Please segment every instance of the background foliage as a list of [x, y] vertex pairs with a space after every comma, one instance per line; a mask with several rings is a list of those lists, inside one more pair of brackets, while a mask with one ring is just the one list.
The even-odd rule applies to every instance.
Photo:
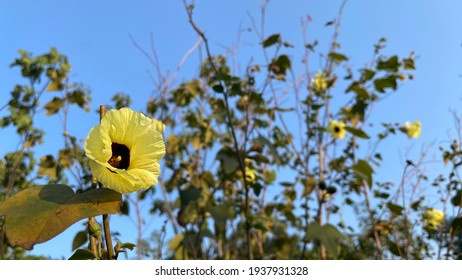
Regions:
[[[364, 68], [351, 68], [349, 54], [343, 53], [338, 39], [343, 5], [337, 18], [326, 23], [326, 30], [333, 35], [327, 49], [322, 49], [314, 38], [304, 37], [304, 50], [297, 49], [280, 34], [264, 34], [264, 19], [259, 26], [254, 23], [263, 60], [249, 62], [237, 72], [230, 64], [231, 55], [211, 53], [206, 36], [194, 19], [194, 5], [184, 2], [187, 18], [199, 41], [190, 51], [201, 50], [201, 63], [196, 74], [181, 82], [174, 81], [178, 73], [161, 73], [156, 54], [133, 42], [158, 72], [155, 95], [146, 101], [145, 114], [162, 121], [166, 127], [164, 134], [167, 149], [159, 185], [146, 191], [123, 197], [119, 215], [135, 214], [138, 224], [132, 228], [139, 233], [137, 240], [119, 240], [117, 233], [113, 234], [118, 252], [133, 248], [127, 242], [136, 243], [137, 258], [172, 259], [423, 259], [427, 258], [460, 259], [460, 208], [462, 200], [458, 168], [461, 163], [460, 134], [449, 145], [441, 147], [441, 160], [449, 172], [430, 179], [426, 173], [426, 156], [432, 147], [424, 149], [419, 158], [406, 158], [402, 178], [397, 182], [376, 180], [381, 164], [386, 158], [380, 148], [391, 137], [406, 137], [405, 120], [399, 123], [369, 121], [375, 110], [388, 95], [398, 94], [401, 83], [411, 82], [416, 65], [414, 54], [385, 54], [386, 39], [382, 38], [370, 48], [371, 60], [363, 62]], [[93, 113], [95, 109], [90, 110], [91, 93], [85, 84], [73, 81], [68, 58], [53, 48], [47, 53], [38, 56], [22, 50], [10, 66], [19, 71], [25, 83], [13, 86], [9, 101], [1, 108], [2, 118], [0, 124], [4, 129], [15, 129], [19, 149], [4, 154], [0, 162], [0, 211], [15, 193], [42, 184], [64, 184], [70, 186], [77, 195], [91, 188], [93, 182], [82, 147], [82, 135], [70, 135], [68, 127], [84, 111]], [[60, 127], [62, 134], [62, 146], [37, 159], [34, 152], [47, 130]], [[17, 247], [12, 247], [2, 224], [0, 240], [1, 257], [5, 259], [38, 258]], [[69, 258], [93, 258], [86, 253], [92, 231], [84, 227], [76, 234], [72, 247], [77, 253]], [[426, 200], [429, 191], [437, 192], [441, 199], [441, 209], [445, 214], [443, 223], [432, 223], [427, 211], [433, 207]], [[140, 209], [147, 204], [159, 228], [147, 239], [142, 233], [146, 218]], [[44, 128], [34, 127], [36, 114], [59, 115], [62, 123]], [[130, 107], [130, 94], [116, 93], [109, 102], [113, 108]], [[327, 128], [333, 120], [345, 123], [346, 138], [339, 138]], [[301, 64], [291, 58], [301, 52], [303, 57]], [[454, 114], [456, 129], [460, 133], [458, 116]], [[303, 24], [309, 26], [309, 18]]]

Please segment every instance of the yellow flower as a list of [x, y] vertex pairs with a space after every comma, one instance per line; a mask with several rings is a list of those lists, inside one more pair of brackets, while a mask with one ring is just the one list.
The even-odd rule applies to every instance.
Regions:
[[314, 78], [312, 80], [313, 86], [315, 91], [318, 92], [322, 92], [326, 90], [327, 89], [327, 85], [326, 74], [322, 71], [318, 71]]
[[331, 133], [332, 137], [336, 138], [343, 139], [346, 135], [345, 123], [341, 121], [339, 122], [335, 121], [337, 120], [332, 120], [327, 128], [327, 132], [328, 131]]
[[404, 129], [405, 133], [407, 134], [408, 138], [417, 138], [420, 136], [421, 132], [421, 125], [420, 121], [415, 121], [411, 126], [410, 122], [406, 122]]
[[426, 210], [423, 214], [423, 219], [426, 228], [433, 230], [436, 228], [441, 226], [444, 220], [444, 213], [440, 210], [439, 210], [431, 208]]
[[158, 183], [158, 177], [160, 173], [160, 167], [159, 162], [165, 153], [165, 146], [162, 135], [158, 130], [155, 122], [151, 119], [140, 113], [127, 108], [123, 108], [118, 110], [109, 110], [99, 125], [92, 128], [85, 141], [84, 147], [85, 153], [90, 160], [90, 167], [95, 178], [105, 186], [123, 194], [146, 189]]
[[254, 169], [248, 168], [250, 167], [245, 167], [246, 179], [249, 182], [254, 182], [256, 181], [257, 171]]

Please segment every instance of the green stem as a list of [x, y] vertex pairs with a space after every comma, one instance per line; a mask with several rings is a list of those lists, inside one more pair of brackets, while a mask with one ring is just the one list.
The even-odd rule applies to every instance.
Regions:
[[[95, 237], [90, 233], [89, 232], [90, 238], [90, 248], [93, 253], [95, 257], [95, 259], [99, 259], [100, 254], [99, 256], [98, 252], [96, 242], [97, 241]], [[96, 222], [94, 217], [90, 217], [89, 220], [89, 225]]]
[[[101, 245], [100, 244], [100, 240], [97, 240], [90, 230], [90, 226], [95, 223], [96, 223], [95, 218], [96, 217], [90, 217], [88, 220], [88, 230], [90, 241], [90, 248], [93, 253], [95, 257], [95, 259], [99, 259], [101, 256], [100, 251], [99, 251], [97, 246]], [[92, 182], [91, 187], [92, 189], [96, 189], [97, 187], [97, 182], [96, 178], [92, 177]]]
[[110, 231], [109, 216], [108, 214], [104, 214], [103, 217], [103, 225], [104, 233], [107, 249], [108, 255], [108, 259], [112, 260], [113, 258], [114, 260], [114, 254], [111, 236]]

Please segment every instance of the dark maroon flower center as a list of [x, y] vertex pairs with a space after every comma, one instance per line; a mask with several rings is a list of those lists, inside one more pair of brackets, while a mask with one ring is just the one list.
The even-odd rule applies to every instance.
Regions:
[[111, 146], [112, 150], [112, 155], [110, 159], [108, 161], [109, 164], [114, 167], [120, 169], [128, 169], [130, 162], [130, 151], [126, 145], [122, 144], [121, 144], [113, 142]]

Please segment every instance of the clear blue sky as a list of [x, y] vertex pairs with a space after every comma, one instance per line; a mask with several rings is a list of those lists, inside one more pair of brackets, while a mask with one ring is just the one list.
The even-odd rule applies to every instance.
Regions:
[[[134, 109], [141, 110], [154, 89], [146, 70], [154, 71], [148, 61], [132, 44], [129, 34], [143, 47], [149, 48], [151, 32], [153, 36], [162, 71], [173, 71], [184, 54], [195, 42], [197, 37], [188, 24], [182, 1], [178, 0], [164, 1], [60, 1], [56, 0], [44, 1], [25, 0], [17, 1], [0, 0], [0, 106], [6, 102], [15, 83], [21, 82], [17, 69], [10, 69], [9, 65], [17, 55], [17, 49], [23, 49], [38, 54], [46, 52], [52, 47], [67, 55], [73, 65], [72, 77], [75, 82], [83, 82], [91, 87], [93, 99], [91, 113], [85, 115], [75, 111], [75, 119], [70, 119], [70, 132], [84, 139], [89, 130], [99, 120], [94, 111], [100, 104], [108, 103], [115, 92], [131, 93]], [[399, 155], [405, 153], [409, 146], [414, 154], [418, 153], [422, 145], [447, 138], [447, 132], [453, 128], [453, 119], [447, 109], [458, 109], [461, 103], [462, 41], [462, 2], [455, 0], [449, 1], [393, 0], [385, 1], [349, 0], [345, 8], [340, 33], [341, 51], [349, 56], [351, 67], [358, 69], [370, 60], [373, 47], [380, 37], [386, 37], [388, 41], [385, 53], [406, 56], [413, 50], [418, 58], [414, 81], [406, 82], [399, 92], [381, 103], [375, 113], [375, 119], [396, 122], [419, 120], [423, 123], [422, 135], [420, 139], [409, 141], [401, 134], [387, 142], [386, 157], [381, 174], [395, 181], [401, 176], [402, 164]], [[310, 40], [318, 39], [325, 44], [330, 37], [331, 29], [324, 27], [324, 23], [336, 17], [341, 1], [337, 0], [322, 1], [272, 0], [268, 6], [266, 20], [266, 34], [279, 33], [295, 46], [293, 58], [296, 70], [301, 69], [298, 63], [303, 50], [301, 19], [309, 15], [313, 18], [307, 32]], [[239, 30], [252, 27], [249, 14], [259, 23], [261, 1], [238, 0], [234, 1], [196, 1], [195, 17], [209, 39], [213, 54], [223, 53], [230, 45], [236, 46]], [[69, 257], [72, 237], [81, 227], [79, 223], [55, 239], [35, 248], [35, 252], [57, 257]], [[237, 66], [245, 66], [253, 55], [258, 60], [261, 56], [258, 38], [254, 32], [245, 32], [241, 35]], [[49, 118], [39, 116], [39, 123], [48, 133], [45, 144], [38, 152], [38, 157], [53, 149], [53, 138], [59, 137], [60, 130], [55, 132], [48, 126]], [[192, 55], [184, 66], [178, 79], [179, 83], [198, 73], [199, 58], [197, 52]], [[135, 242], [133, 233], [124, 226], [130, 221], [113, 218], [113, 229], [122, 233], [122, 240]], [[15, 147], [16, 141], [7, 142], [4, 137], [0, 149], [1, 154]], [[54, 116], [53, 121], [58, 123], [59, 119]], [[7, 131], [1, 131], [0, 135], [6, 135]]]

